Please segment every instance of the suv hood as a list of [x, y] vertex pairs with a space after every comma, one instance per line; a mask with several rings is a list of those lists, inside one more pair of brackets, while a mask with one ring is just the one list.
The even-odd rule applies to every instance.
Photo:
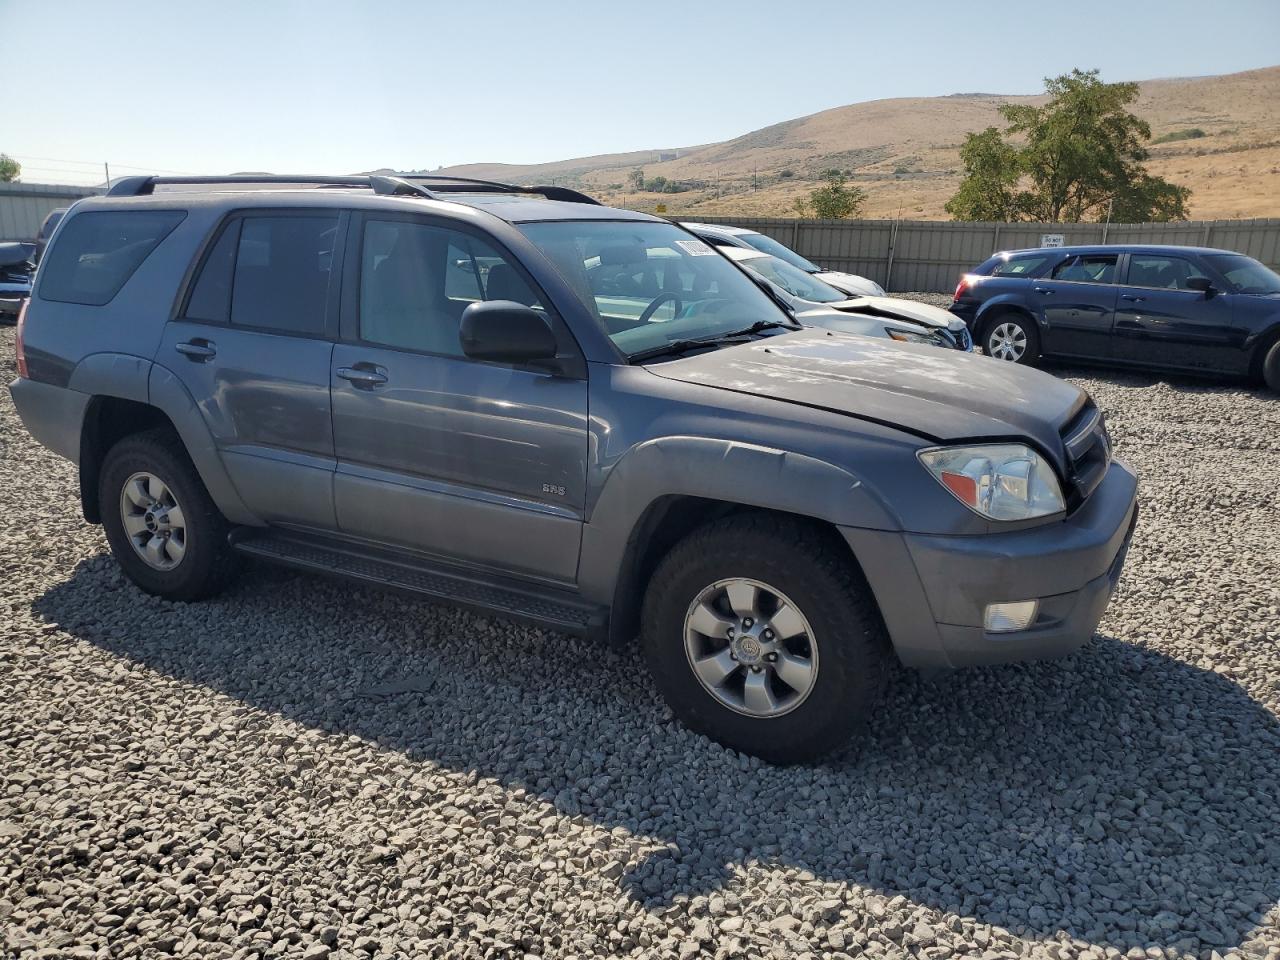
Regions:
[[1064, 461], [1060, 430], [1088, 399], [1083, 390], [1040, 371], [972, 354], [811, 329], [648, 366], [650, 372], [672, 379], [830, 410], [902, 429], [934, 442], [1005, 438], [1032, 440], [1061, 467]]

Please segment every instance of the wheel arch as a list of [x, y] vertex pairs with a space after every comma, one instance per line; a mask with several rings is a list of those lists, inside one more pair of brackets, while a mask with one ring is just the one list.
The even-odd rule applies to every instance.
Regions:
[[1268, 353], [1280, 340], [1280, 317], [1276, 317], [1270, 327], [1260, 333], [1257, 337], [1253, 347], [1249, 363], [1249, 377], [1256, 382], [1263, 378], [1263, 367]]
[[610, 639], [622, 643], [634, 637], [645, 583], [660, 559], [678, 541], [701, 525], [731, 514], [754, 511], [787, 517], [835, 536], [853, 561], [858, 560], [838, 532], [837, 525], [898, 530], [898, 520], [874, 492], [846, 469], [806, 455], [726, 440], [697, 437], [667, 437], [638, 445], [615, 466], [584, 529], [578, 581], [585, 597], [610, 607]]

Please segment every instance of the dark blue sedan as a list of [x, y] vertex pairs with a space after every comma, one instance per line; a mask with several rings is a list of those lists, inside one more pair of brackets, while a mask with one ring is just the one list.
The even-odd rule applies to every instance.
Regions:
[[1001, 360], [1031, 364], [1041, 357], [1079, 359], [1118, 365], [1263, 378], [1272, 390], [1280, 391], [1280, 275], [1256, 260], [1230, 251], [1190, 247], [1113, 245], [1048, 248], [997, 253], [959, 281], [950, 310], [964, 319], [985, 353]]

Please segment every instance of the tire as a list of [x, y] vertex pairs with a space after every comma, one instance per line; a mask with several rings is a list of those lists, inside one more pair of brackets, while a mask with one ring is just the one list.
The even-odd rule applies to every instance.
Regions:
[[[887, 674], [889, 646], [879, 611], [861, 571], [830, 533], [813, 525], [766, 515], [741, 515], [710, 523], [679, 542], [660, 563], [646, 590], [642, 622], [642, 646], [651, 675], [676, 716], [690, 728], [732, 748], [781, 765], [810, 761], [844, 745], [861, 729], [880, 698]], [[741, 602], [747, 595], [742, 583], [754, 584], [757, 615], [747, 630], [748, 619], [732, 612], [728, 590], [711, 600], [707, 609], [723, 618], [712, 625], [724, 635], [704, 634], [690, 625], [706, 626], [698, 601], [727, 580]], [[706, 686], [692, 665], [705, 656], [717, 661], [727, 678], [720, 687]], [[777, 709], [764, 715], [747, 707], [746, 683], [756, 685], [755, 706], [767, 703], [758, 686], [767, 686]], [[783, 641], [780, 636], [798, 625], [783, 607], [797, 610], [806, 629]], [[802, 694], [795, 663], [810, 665], [807, 691]], [[766, 642], [768, 625], [777, 625], [773, 642]], [[736, 641], [728, 640], [728, 627], [735, 626]], [[774, 664], [761, 660], [774, 650]], [[781, 682], [784, 671], [795, 685]], [[785, 653], [787, 669], [777, 664]]]
[[238, 569], [237, 558], [226, 540], [230, 527], [210, 497], [178, 438], [169, 429], [162, 428], [131, 435], [117, 442], [105, 456], [99, 479], [99, 509], [108, 542], [116, 559], [130, 579], [147, 592], [173, 601], [193, 601], [216, 595], [230, 583]]
[[1262, 379], [1269, 390], [1280, 394], [1280, 340], [1276, 340], [1269, 348], [1263, 357], [1261, 365]]
[[1029, 364], [1035, 363], [1040, 358], [1040, 348], [1038, 330], [1034, 321], [1020, 313], [1005, 311], [993, 317], [983, 325], [980, 345], [985, 355], [1002, 361]]

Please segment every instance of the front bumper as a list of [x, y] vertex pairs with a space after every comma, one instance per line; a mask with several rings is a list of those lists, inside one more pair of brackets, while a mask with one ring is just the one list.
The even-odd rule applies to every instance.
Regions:
[[[1067, 518], [1042, 526], [983, 536], [939, 536], [846, 528], [841, 531], [859, 559], [875, 594], [895, 649], [905, 666], [943, 668], [1058, 657], [1073, 652], [1090, 639], [1117, 585], [1137, 520], [1136, 476], [1125, 464], [1115, 460], [1088, 501]], [[1038, 618], [1024, 631], [990, 633], [982, 627], [986, 604], [1039, 599]]]

